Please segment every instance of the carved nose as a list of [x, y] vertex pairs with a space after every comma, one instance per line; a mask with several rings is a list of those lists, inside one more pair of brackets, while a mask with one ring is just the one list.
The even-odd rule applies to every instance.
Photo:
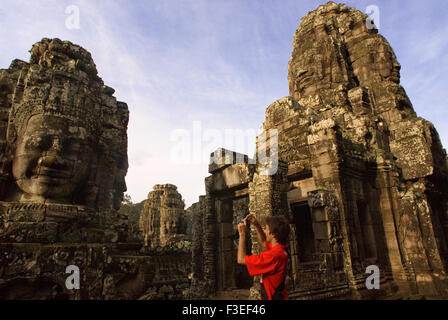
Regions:
[[54, 138], [53, 141], [51, 150], [53, 150], [59, 153], [60, 152], [62, 151], [62, 144], [59, 138]]
[[42, 166], [53, 169], [64, 169], [66, 166], [65, 161], [60, 157], [58, 153], [52, 152], [39, 159], [39, 165]]
[[62, 150], [62, 145], [60, 139], [59, 139], [55, 137], [53, 140], [52, 146], [51, 147], [47, 152], [46, 156], [41, 159], [42, 163], [41, 164], [47, 167], [52, 168], [58, 169], [64, 167], [64, 161], [62, 157], [61, 158]]

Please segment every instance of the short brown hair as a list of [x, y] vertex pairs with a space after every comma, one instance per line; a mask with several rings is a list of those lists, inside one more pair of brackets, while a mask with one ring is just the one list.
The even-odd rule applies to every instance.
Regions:
[[290, 231], [290, 227], [288, 222], [286, 218], [283, 216], [267, 216], [265, 219], [265, 224], [269, 226], [269, 230], [270, 232], [280, 244], [284, 245], [288, 244], [288, 240]]

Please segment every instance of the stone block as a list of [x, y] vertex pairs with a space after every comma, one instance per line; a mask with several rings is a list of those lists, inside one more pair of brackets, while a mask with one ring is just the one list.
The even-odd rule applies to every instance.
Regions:
[[313, 221], [314, 222], [324, 222], [329, 220], [326, 208], [324, 207], [319, 207], [317, 208], [313, 208], [311, 213]]
[[312, 226], [313, 226], [314, 238], [318, 240], [326, 240], [330, 239], [330, 236], [329, 223], [325, 222], [320, 222], [318, 223], [313, 223]]

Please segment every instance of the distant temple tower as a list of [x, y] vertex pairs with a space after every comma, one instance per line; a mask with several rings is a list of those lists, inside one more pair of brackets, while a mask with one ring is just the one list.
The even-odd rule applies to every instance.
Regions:
[[144, 201], [139, 220], [139, 228], [143, 235], [145, 246], [154, 247], [161, 246], [163, 247], [172, 244], [174, 244], [178, 241], [186, 241], [186, 236], [187, 222], [186, 213], [184, 209], [185, 205], [181, 195], [177, 190], [177, 186], [170, 184], [163, 185], [154, 185], [154, 191], [149, 192], [148, 199]]

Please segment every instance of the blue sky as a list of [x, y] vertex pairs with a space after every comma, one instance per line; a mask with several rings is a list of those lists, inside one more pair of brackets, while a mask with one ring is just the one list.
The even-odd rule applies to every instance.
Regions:
[[[208, 174], [207, 155], [220, 146], [236, 149], [232, 142], [207, 140], [206, 131], [223, 132], [227, 130], [256, 130], [263, 124], [265, 108], [276, 100], [288, 95], [287, 66], [292, 49], [292, 39], [302, 17], [325, 1], [262, 0], [191, 0], [187, 1], [161, 0], [114, 1], [110, 0], [57, 1], [43, 0], [34, 1], [0, 0], [0, 68], [7, 68], [14, 57], [28, 61], [31, 45], [44, 37], [57, 37], [80, 45], [91, 52], [100, 75], [106, 84], [114, 88], [117, 99], [127, 103], [130, 110], [128, 137], [129, 170], [126, 179], [129, 193], [134, 202], [143, 200], [155, 184], [176, 183], [188, 206], [205, 193], [204, 179]], [[379, 31], [389, 41], [401, 65], [401, 82], [411, 100], [418, 115], [434, 123], [444, 146], [448, 146], [448, 35], [448, 2], [440, 1], [345, 1], [348, 5], [364, 12], [369, 5], [375, 5], [380, 9]], [[173, 145], [172, 134], [181, 130], [192, 135], [199, 125], [201, 159], [193, 159], [188, 163], [176, 163], [170, 160]], [[66, 8], [71, 5], [79, 7], [80, 29], [68, 29]], [[255, 146], [255, 141], [235, 150], [252, 155]]]

